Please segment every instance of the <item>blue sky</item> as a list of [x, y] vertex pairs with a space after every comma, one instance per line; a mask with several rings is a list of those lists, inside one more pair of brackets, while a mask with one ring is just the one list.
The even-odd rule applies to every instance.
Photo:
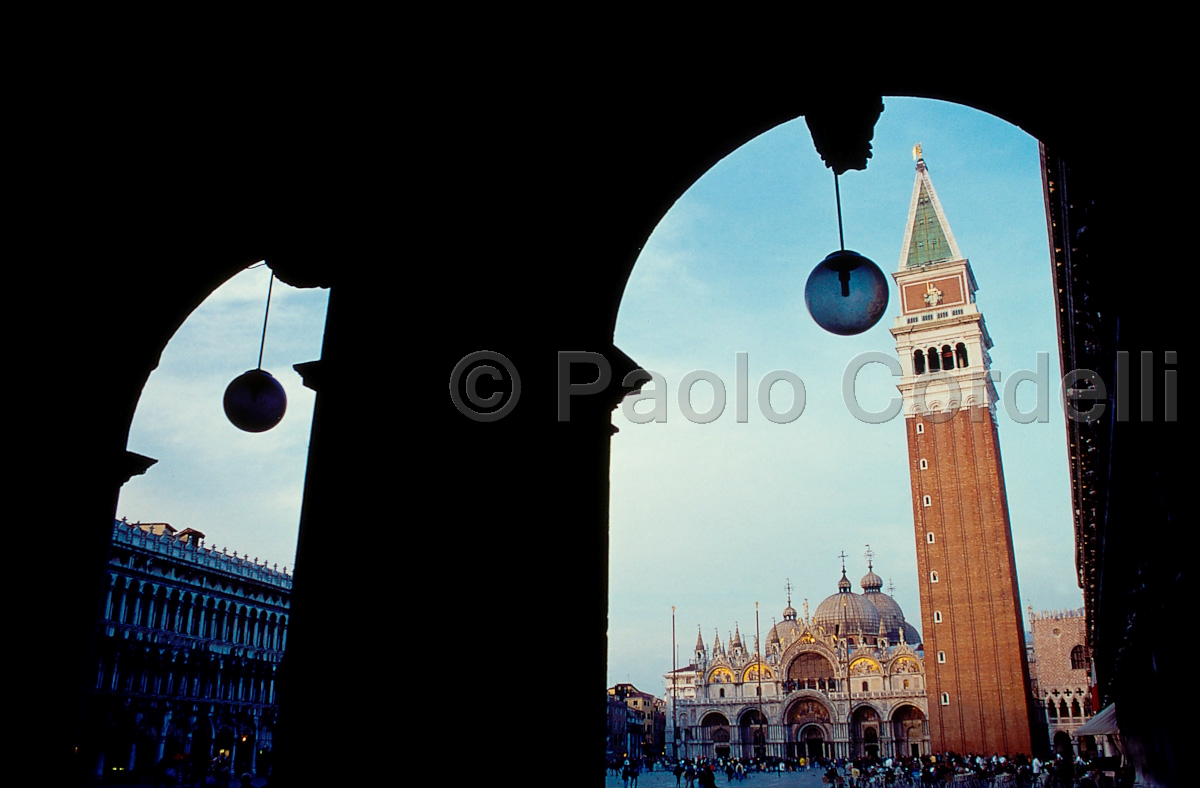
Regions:
[[[1035, 370], [1039, 351], [1050, 354], [1049, 419], [1017, 424], [1001, 409], [998, 418], [1023, 609], [1075, 608], [1083, 603], [1074, 575], [1073, 531], [1063, 413], [1056, 399], [1058, 364], [1051, 268], [1036, 140], [1011, 125], [975, 110], [929, 100], [885, 99], [868, 168], [840, 177], [846, 247], [873, 259], [889, 276], [891, 300], [885, 318], [863, 335], [842, 338], [819, 330], [804, 308], [803, 287], [812, 268], [839, 245], [833, 176], [820, 160], [803, 119], [776, 127], [723, 159], [676, 202], [647, 241], [626, 289], [617, 324], [616, 345], [667, 382], [667, 423], [634, 424], [617, 411], [612, 449], [609, 651], [609, 684], [626, 681], [659, 695], [671, 663], [671, 606], [675, 605], [680, 664], [687, 664], [699, 629], [707, 642], [738, 627], [744, 638], [754, 636], [756, 600], [763, 635], [782, 614], [789, 579], [798, 611], [806, 597], [812, 609], [836, 589], [843, 549], [854, 588], [868, 568], [862, 554], [870, 543], [876, 572], [895, 585], [895, 595], [909, 620], [920, 629], [915, 552], [903, 421], [872, 425], [856, 421], [841, 399], [841, 376], [853, 357], [868, 350], [896, 354], [888, 329], [899, 310], [891, 272], [897, 269], [914, 178], [913, 144], [922, 143], [931, 178], [961, 251], [970, 260], [980, 288], [977, 299], [994, 342], [992, 365], [1004, 382], [1017, 370]], [[685, 419], [676, 402], [676, 385], [689, 370], [709, 369], [726, 383], [728, 401], [722, 417], [704, 426]], [[775, 369], [791, 371], [805, 383], [805, 411], [791, 424], [772, 424], [760, 415], [754, 396], [760, 377]], [[872, 364], [858, 375], [859, 402], [866, 410], [881, 411], [897, 392], [885, 367]], [[748, 422], [736, 423], [734, 401], [735, 357], [747, 353], [750, 389]], [[1034, 408], [1034, 385], [1017, 387], [1014, 402], [1022, 413]], [[693, 388], [693, 408], [704, 412], [713, 399], [707, 383]], [[770, 393], [776, 410], [785, 412], [793, 400], [785, 383]]]

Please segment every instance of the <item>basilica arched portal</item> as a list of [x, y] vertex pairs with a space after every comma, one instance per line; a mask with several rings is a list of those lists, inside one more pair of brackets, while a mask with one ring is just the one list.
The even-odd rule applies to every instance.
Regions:
[[731, 737], [729, 720], [722, 714], [718, 712], [710, 712], [701, 720], [701, 728], [702, 744], [706, 751], [710, 746], [712, 754], [716, 757], [728, 757], [730, 753], [730, 743]]
[[829, 743], [832, 731], [831, 724], [832, 716], [830, 710], [820, 698], [814, 694], [801, 697], [790, 705], [785, 715], [785, 722], [789, 733], [787, 753], [789, 758], [817, 758], [830, 756]]
[[891, 715], [890, 720], [895, 755], [902, 757], [919, 757], [928, 751], [929, 730], [926, 715], [916, 706], [905, 704], [896, 708]]
[[769, 723], [767, 717], [757, 709], [751, 709], [742, 714], [739, 720], [739, 738], [741, 745], [740, 756], [744, 758], [759, 758], [765, 756], [766, 752], [767, 732]]
[[879, 712], [872, 706], [868, 704], [864, 704], [855, 709], [851, 715], [850, 734], [850, 751], [852, 757], [875, 758], [881, 756], [881, 733], [880, 729], [882, 722]]
[[811, 760], [829, 756], [829, 747], [826, 741], [826, 732], [823, 726], [815, 724], [811, 724], [799, 729], [797, 736], [797, 752], [791, 757], [803, 757]]

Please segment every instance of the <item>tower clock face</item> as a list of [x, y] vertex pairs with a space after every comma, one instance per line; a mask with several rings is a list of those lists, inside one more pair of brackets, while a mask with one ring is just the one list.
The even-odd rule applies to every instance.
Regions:
[[903, 308], [904, 312], [913, 312], [943, 306], [953, 306], [970, 302], [970, 285], [968, 281], [969, 275], [965, 270], [965, 262], [957, 266], [952, 262], [944, 266], [955, 269], [933, 280], [905, 282], [901, 287]]

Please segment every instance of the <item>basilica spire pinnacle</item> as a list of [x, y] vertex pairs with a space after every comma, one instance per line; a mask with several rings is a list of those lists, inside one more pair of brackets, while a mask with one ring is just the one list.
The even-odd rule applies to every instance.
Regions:
[[850, 593], [852, 586], [846, 575], [846, 570], [845, 561], [846, 555], [844, 551], [839, 556], [842, 562], [842, 576], [837, 585], [840, 593]]

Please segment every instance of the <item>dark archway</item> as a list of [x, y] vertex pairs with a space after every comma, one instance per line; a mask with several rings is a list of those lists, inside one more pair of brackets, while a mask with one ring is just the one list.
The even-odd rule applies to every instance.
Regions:
[[861, 758], [874, 759], [880, 757], [880, 730], [882, 723], [879, 713], [872, 707], [868, 705], [861, 705], [852, 712], [849, 728], [850, 738], [850, 755], [854, 758]]
[[743, 713], [739, 719], [739, 739], [742, 745], [742, 750], [738, 755], [743, 758], [763, 758], [766, 754], [766, 747], [768, 732], [768, 719], [757, 709], [751, 709]]
[[914, 706], [906, 704], [895, 709], [890, 718], [892, 730], [891, 734], [894, 744], [894, 754], [899, 757], [917, 757], [927, 753], [929, 733], [927, 717], [921, 710]]
[[825, 740], [825, 733], [821, 725], [809, 724], [800, 729], [798, 735], [800, 746], [800, 754], [811, 761], [817, 759], [830, 757], [829, 746]]
[[731, 734], [729, 720], [722, 714], [718, 712], [710, 712], [702, 718], [700, 725], [702, 733], [702, 743], [712, 747], [712, 755], [716, 757], [726, 757], [730, 756]]
[[1054, 735], [1052, 744], [1055, 754], [1061, 756], [1065, 760], [1069, 762], [1074, 758], [1074, 748], [1070, 734], [1062, 730], [1058, 730]]

